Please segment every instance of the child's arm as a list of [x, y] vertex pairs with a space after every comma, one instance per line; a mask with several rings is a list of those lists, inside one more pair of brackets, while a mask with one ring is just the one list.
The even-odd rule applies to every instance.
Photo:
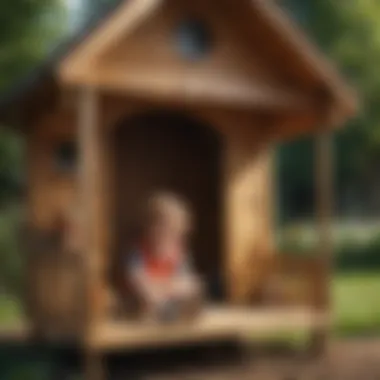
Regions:
[[197, 295], [201, 293], [201, 283], [199, 277], [195, 273], [190, 258], [187, 256], [181, 266], [177, 275], [174, 279], [171, 284], [171, 294], [176, 297], [189, 297]]
[[137, 294], [142, 300], [150, 305], [156, 305], [162, 301], [162, 293], [160, 288], [154, 283], [151, 280], [144, 269], [143, 264], [141, 259], [138, 255], [134, 255], [129, 262], [127, 274], [129, 280], [134, 290]]

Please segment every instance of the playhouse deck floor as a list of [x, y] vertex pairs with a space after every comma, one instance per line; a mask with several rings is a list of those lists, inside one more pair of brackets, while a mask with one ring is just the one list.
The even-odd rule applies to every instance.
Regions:
[[160, 326], [139, 322], [108, 321], [98, 328], [91, 342], [92, 346], [101, 349], [134, 348], [171, 345], [206, 341], [219, 339], [253, 337], [263, 334], [269, 334], [277, 332], [308, 330], [326, 325], [328, 321], [328, 313], [318, 312], [309, 308], [263, 309], [220, 307], [211, 307], [206, 310], [194, 322], [165, 326]]

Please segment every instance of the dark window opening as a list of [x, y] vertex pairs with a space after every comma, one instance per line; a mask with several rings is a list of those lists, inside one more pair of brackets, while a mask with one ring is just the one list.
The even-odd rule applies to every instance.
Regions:
[[211, 33], [207, 25], [200, 20], [194, 19], [190, 19], [188, 20], [184, 20], [179, 26], [176, 32], [176, 44], [177, 49], [182, 56], [187, 59], [193, 60], [197, 60], [203, 58], [209, 53], [212, 48], [213, 42]]
[[77, 168], [77, 147], [75, 143], [71, 141], [66, 141], [68, 142], [63, 142], [58, 145], [55, 151], [55, 167], [59, 172], [70, 173], [75, 172]]

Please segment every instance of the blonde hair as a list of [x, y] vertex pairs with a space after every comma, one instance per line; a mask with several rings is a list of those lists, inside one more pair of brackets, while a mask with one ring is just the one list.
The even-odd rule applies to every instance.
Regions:
[[149, 228], [149, 227], [166, 219], [172, 218], [174, 216], [179, 216], [183, 220], [186, 225], [186, 228], [189, 229], [192, 223], [192, 217], [191, 213], [190, 208], [185, 200], [175, 194], [167, 192], [162, 192], [154, 194], [149, 198], [145, 208], [143, 224], [145, 229]]

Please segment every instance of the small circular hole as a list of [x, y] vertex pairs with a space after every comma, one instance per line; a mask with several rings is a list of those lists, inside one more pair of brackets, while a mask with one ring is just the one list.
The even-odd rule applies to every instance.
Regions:
[[183, 58], [194, 60], [198, 60], [204, 58], [209, 53], [212, 48], [212, 38], [211, 33], [207, 25], [200, 20], [196, 19], [189, 19], [182, 22], [178, 27], [176, 33], [176, 41], [177, 49]]

